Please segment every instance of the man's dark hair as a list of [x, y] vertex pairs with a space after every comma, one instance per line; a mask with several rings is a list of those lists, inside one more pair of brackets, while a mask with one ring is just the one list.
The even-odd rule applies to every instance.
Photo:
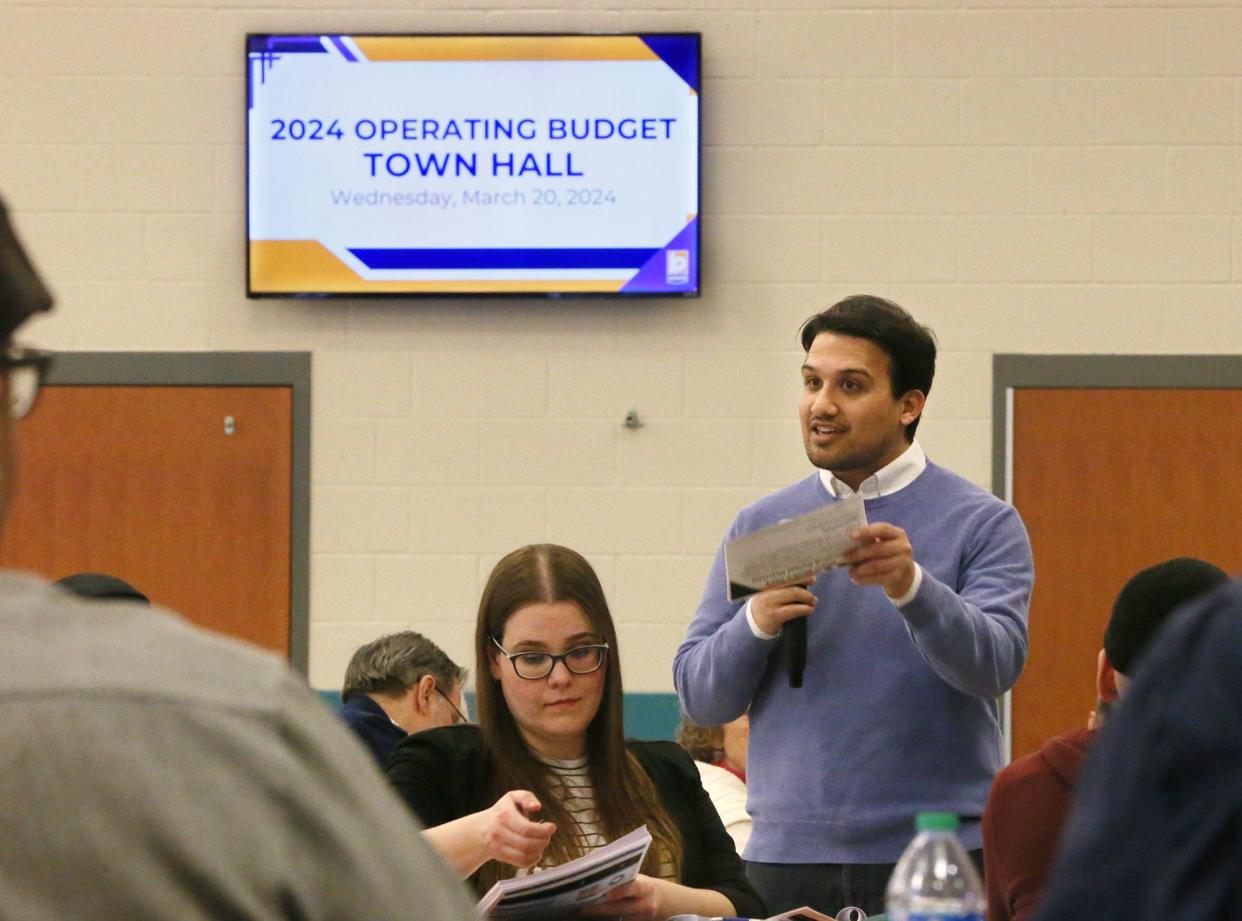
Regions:
[[0, 341], [7, 340], [18, 327], [34, 313], [50, 310], [52, 304], [52, 298], [23, 248], [8, 218], [4, 203], [0, 199]]
[[1215, 565], [1197, 558], [1181, 557], [1168, 560], [1140, 571], [1127, 582], [1118, 595], [1104, 637], [1103, 645], [1113, 670], [1132, 678], [1133, 670], [1151, 640], [1174, 612], [1182, 605], [1206, 593], [1212, 588], [1229, 581], [1228, 575]]
[[94, 600], [134, 601], [143, 604], [150, 604], [149, 598], [132, 585], [121, 578], [107, 574], [92, 572], [81, 572], [62, 577], [55, 583], [81, 597]]
[[347, 703], [355, 695], [373, 693], [393, 695], [401, 693], [418, 682], [425, 675], [430, 674], [444, 693], [448, 693], [455, 687], [464, 683], [468, 671], [456, 664], [432, 641], [414, 631], [405, 631], [383, 636], [359, 648], [352, 657], [347, 667], [343, 685], [342, 700]]
[[[809, 351], [816, 337], [821, 333], [828, 332], [869, 340], [886, 352], [890, 360], [890, 385], [893, 396], [897, 398], [912, 390], [921, 391], [925, 396], [929, 395], [934, 375], [937, 350], [934, 335], [930, 329], [917, 323], [907, 311], [892, 301], [874, 295], [852, 295], [807, 320], [800, 329], [800, 338], [804, 351]], [[905, 427], [906, 441], [912, 441], [921, 416]]]

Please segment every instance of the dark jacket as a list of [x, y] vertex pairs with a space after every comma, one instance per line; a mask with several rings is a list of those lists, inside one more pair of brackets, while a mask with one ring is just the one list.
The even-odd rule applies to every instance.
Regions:
[[[703, 787], [697, 770], [688, 754], [675, 743], [630, 741], [626, 744], [651, 779], [663, 805], [681, 833], [684, 849], [681, 883], [689, 887], [716, 890], [731, 901], [738, 916], [760, 918], [766, 915], [763, 902], [745, 877], [744, 866]], [[431, 827], [489, 808], [494, 802], [486, 776], [486, 760], [482, 737], [476, 726], [457, 725], [412, 734], [397, 746], [390, 759], [387, 772], [390, 781], [423, 823]]]
[[380, 705], [365, 694], [356, 694], [339, 709], [339, 715], [364, 744], [376, 759], [381, 770], [383, 770], [394, 747], [408, 734], [390, 719]]
[[1039, 751], [1015, 761], [1002, 770], [994, 782], [982, 820], [986, 888], [989, 921], [1026, 921], [1034, 912], [1051, 869], [1056, 847], [1068, 813], [1073, 789], [1094, 733], [1090, 730], [1083, 729], [1051, 740]]

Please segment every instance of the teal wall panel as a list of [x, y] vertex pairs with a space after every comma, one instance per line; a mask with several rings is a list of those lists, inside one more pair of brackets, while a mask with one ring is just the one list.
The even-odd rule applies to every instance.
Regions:
[[679, 704], [675, 693], [625, 693], [624, 698], [625, 729], [627, 737], [645, 740], [672, 740], [680, 718]]
[[[646, 740], [672, 740], [680, 718], [679, 705], [675, 694], [667, 692], [655, 692], [649, 693], [636, 692], [625, 694], [624, 707], [626, 736], [632, 738]], [[340, 692], [335, 690], [318, 690], [318, 695], [332, 708], [340, 707]], [[473, 693], [467, 693], [466, 698], [467, 707], [473, 712]]]

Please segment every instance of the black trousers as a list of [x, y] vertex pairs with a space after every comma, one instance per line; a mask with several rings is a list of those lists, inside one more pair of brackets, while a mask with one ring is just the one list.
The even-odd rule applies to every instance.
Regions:
[[[896, 864], [782, 864], [749, 862], [745, 865], [749, 880], [765, 901], [769, 916], [805, 906], [833, 916], [846, 906], [858, 907], [871, 916], [885, 912], [885, 890]], [[982, 849], [969, 852], [982, 878], [983, 872]]]

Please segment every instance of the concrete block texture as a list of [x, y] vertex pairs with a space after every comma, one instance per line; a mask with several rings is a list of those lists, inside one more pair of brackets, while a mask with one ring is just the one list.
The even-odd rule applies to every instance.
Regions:
[[[937, 332], [942, 358], [919, 438], [930, 456], [986, 486], [991, 478], [991, 358], [998, 352], [1104, 354], [1242, 352], [1242, 11], [1233, 0], [653, 0], [528, 3], [516, 0], [271, 0], [259, 6], [237, 0], [28, 0], [0, 4], [0, 193], [58, 299], [58, 311], [22, 330], [31, 343], [72, 350], [308, 350], [312, 352], [311, 683], [334, 688], [352, 648], [384, 632], [414, 625], [467, 659], [479, 589], [497, 558], [525, 542], [558, 541], [578, 548], [597, 566], [623, 632], [627, 691], [671, 691], [671, 658], [725, 529], [742, 505], [809, 472], [797, 424], [799, 325], [811, 314], [859, 290], [891, 296]], [[245, 298], [245, 35], [247, 31], [702, 31], [702, 297], [646, 300], [489, 298], [307, 301]]]

